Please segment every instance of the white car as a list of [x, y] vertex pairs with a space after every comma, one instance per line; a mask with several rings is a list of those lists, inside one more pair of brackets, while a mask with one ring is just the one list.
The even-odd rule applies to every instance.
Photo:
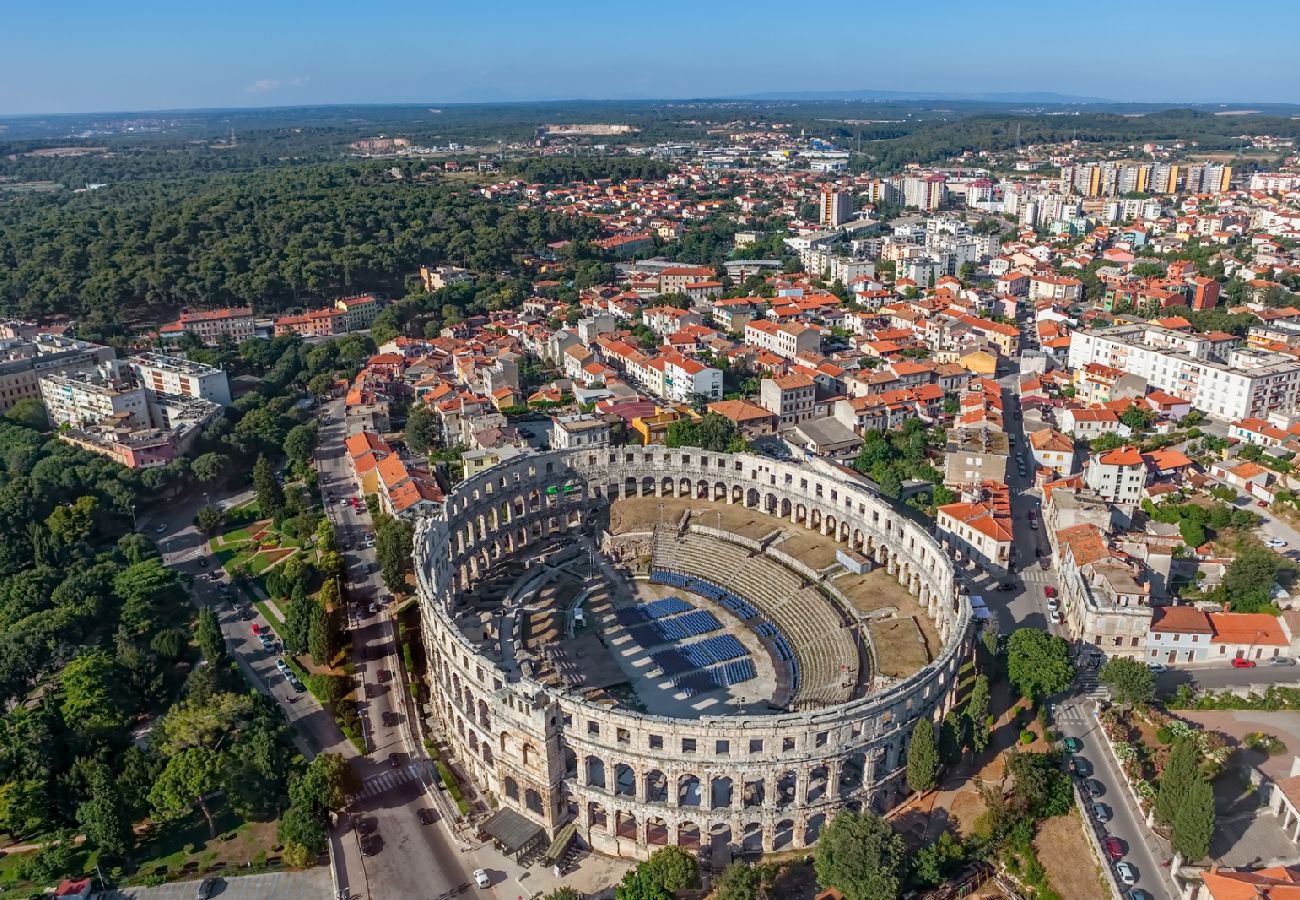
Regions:
[[1156, 662], [1146, 664], [1148, 668], [1152, 673], [1161, 673], [1167, 671], [1168, 667], [1164, 664]]
[[1116, 862], [1115, 869], [1116, 873], [1120, 881], [1124, 884], [1130, 886], [1134, 885], [1137, 880], [1137, 875], [1131, 864], [1125, 861]]
[[1287, 541], [1281, 539], [1273, 538], [1265, 541], [1266, 546], [1275, 549], [1287, 547]]
[[491, 886], [491, 882], [487, 872], [483, 869], [475, 869], [472, 874], [477, 887], [486, 889]]
[[162, 534], [167, 530], [167, 526], [165, 523], [161, 523], [154, 528], [155, 533]]
[[1050, 619], [1052, 623], [1057, 624], [1063, 624], [1063, 618], [1060, 612], [1055, 610], [1050, 613]]
[[1046, 603], [1049, 610], [1054, 612], [1059, 608], [1059, 604], [1057, 599], [1053, 597], [1046, 598]]

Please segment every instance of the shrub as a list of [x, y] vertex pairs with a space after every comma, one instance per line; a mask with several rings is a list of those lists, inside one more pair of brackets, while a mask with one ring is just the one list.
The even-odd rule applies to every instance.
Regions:
[[1174, 739], [1174, 734], [1171, 728], [1167, 725], [1156, 729], [1156, 739], [1163, 745], [1168, 745], [1172, 743]]
[[1035, 739], [1035, 735], [1032, 730], [1027, 728], [1021, 730], [1019, 739], [1022, 744], [1031, 744]]
[[1251, 732], [1245, 736], [1244, 743], [1251, 749], [1264, 753], [1269, 756], [1281, 755], [1286, 749], [1285, 744], [1275, 736], [1258, 732]]

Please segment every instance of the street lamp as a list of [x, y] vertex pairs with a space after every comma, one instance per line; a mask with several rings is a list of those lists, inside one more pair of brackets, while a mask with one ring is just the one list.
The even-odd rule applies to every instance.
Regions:
[[129, 504], [132, 518], [132, 531], [136, 531], [138, 528], [136, 517], [136, 509], [135, 504], [136, 503], [132, 502]]

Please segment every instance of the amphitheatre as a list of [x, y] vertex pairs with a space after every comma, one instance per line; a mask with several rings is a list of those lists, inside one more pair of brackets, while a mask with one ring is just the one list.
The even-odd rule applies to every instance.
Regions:
[[903, 795], [907, 741], [918, 718], [941, 719], [951, 706], [959, 669], [969, 655], [972, 619], [946, 551], [922, 525], [891, 507], [850, 474], [822, 463], [788, 463], [746, 454], [640, 447], [556, 451], [519, 457], [469, 478], [446, 499], [443, 515], [419, 524], [415, 551], [423, 627], [430, 658], [431, 713], [456, 763], [510, 821], [526, 825], [542, 840], [575, 836], [595, 852], [640, 859], [665, 843], [705, 851], [755, 854], [809, 846], [839, 808], [889, 810]]

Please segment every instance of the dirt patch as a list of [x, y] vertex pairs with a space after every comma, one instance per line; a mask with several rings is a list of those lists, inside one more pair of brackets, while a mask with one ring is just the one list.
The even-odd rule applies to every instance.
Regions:
[[1108, 893], [1102, 880], [1096, 861], [1086, 847], [1086, 837], [1083, 833], [1083, 824], [1076, 809], [1072, 808], [1068, 814], [1046, 820], [1041, 824], [1034, 842], [1038, 858], [1046, 871], [1051, 884], [1064, 900], [1093, 900]]
[[818, 571], [829, 566], [836, 561], [836, 550], [839, 545], [831, 543], [819, 534], [801, 529], [798, 525], [787, 528], [787, 536], [772, 547], [791, 556]]
[[694, 522], [699, 525], [718, 528], [756, 541], [783, 525], [783, 521], [745, 507], [688, 498], [646, 496], [625, 498], [613, 502], [610, 507], [610, 532], [614, 534], [650, 531], [659, 523], [675, 525], [686, 510], [695, 511]]
[[[879, 622], [871, 626], [873, 637], [881, 630], [883, 638], [898, 638], [905, 634], [909, 635], [918, 629], [925, 641], [921, 651], [925, 658], [913, 668], [905, 670], [902, 674], [910, 674], [929, 662], [943, 644], [929, 616], [915, 599], [891, 576], [883, 569], [877, 569], [865, 575], [846, 575], [834, 579], [831, 583], [845, 595], [853, 606], [861, 612], [868, 613], [892, 607], [898, 611], [898, 621], [906, 621], [911, 627], [900, 630], [896, 627], [888, 631], [878, 628]], [[891, 651], [880, 643], [876, 655], [882, 660], [887, 659]], [[907, 668], [901, 663], [895, 662], [899, 669]], [[885, 672], [885, 662], [879, 662]]]
[[875, 649], [875, 661], [879, 673], [891, 677], [908, 677], [929, 663], [930, 658], [923, 641], [922, 633], [911, 618], [899, 618], [873, 622], [868, 627]]

